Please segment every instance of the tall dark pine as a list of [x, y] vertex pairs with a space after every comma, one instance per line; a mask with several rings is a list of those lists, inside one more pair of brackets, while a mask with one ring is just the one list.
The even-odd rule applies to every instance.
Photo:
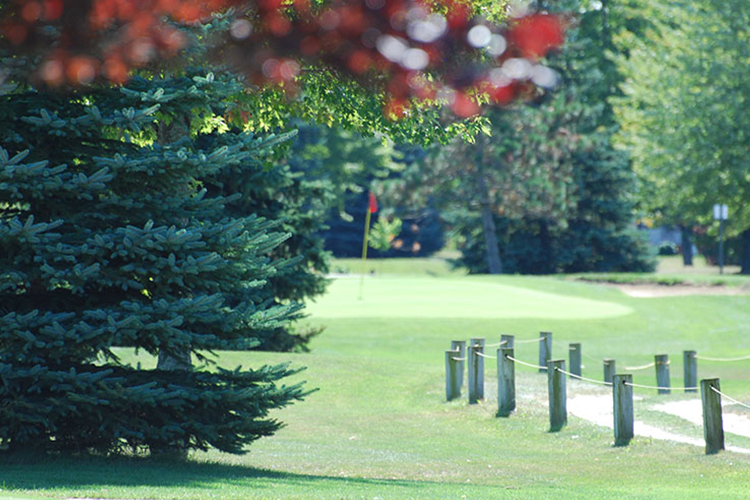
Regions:
[[245, 350], [255, 346], [254, 333], [282, 325], [296, 311], [296, 305], [268, 305], [263, 288], [276, 270], [267, 255], [288, 237], [271, 221], [226, 210], [237, 196], [207, 192], [202, 181], [267, 153], [273, 142], [238, 133], [229, 143], [206, 150], [196, 148], [191, 138], [181, 135], [157, 142], [158, 130], [179, 118], [179, 103], [190, 107], [200, 93], [217, 85], [210, 75], [155, 83], [136, 79], [130, 89], [104, 88], [73, 91], [38, 91], [24, 87], [0, 97], [0, 381], [0, 441], [3, 447], [111, 451], [127, 447], [157, 451], [217, 448], [230, 453], [242, 453], [245, 445], [278, 429], [281, 424], [267, 414], [305, 396], [301, 385], [281, 386], [279, 380], [295, 372], [284, 365], [247, 369], [193, 369], [189, 363], [172, 370], [147, 370], [120, 363], [113, 348], [124, 345], [184, 360], [184, 352], [200, 358], [218, 349]]

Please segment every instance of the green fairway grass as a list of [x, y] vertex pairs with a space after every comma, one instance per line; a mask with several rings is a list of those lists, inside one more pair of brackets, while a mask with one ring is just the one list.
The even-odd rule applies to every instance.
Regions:
[[[241, 499], [404, 499], [677, 499], [750, 498], [750, 456], [731, 452], [706, 457], [698, 446], [637, 437], [629, 447], [614, 448], [612, 431], [572, 416], [563, 431], [549, 434], [546, 400], [547, 377], [528, 367], [517, 366], [518, 411], [509, 418], [496, 418], [496, 382], [493, 360], [487, 360], [487, 402], [469, 407], [464, 400], [444, 403], [444, 352], [451, 340], [481, 337], [496, 343], [502, 333], [516, 334], [517, 341], [536, 338], [540, 330], [553, 331], [553, 357], [567, 357], [568, 342], [582, 342], [585, 359], [584, 376], [602, 379], [601, 357], [615, 357], [619, 367], [652, 362], [654, 354], [670, 353], [673, 386], [682, 386], [682, 349], [694, 349], [706, 356], [727, 357], [750, 353], [750, 298], [746, 296], [692, 296], [633, 299], [608, 286], [543, 277], [377, 276], [365, 279], [363, 301], [358, 299], [359, 281], [348, 277], [333, 281], [329, 294], [310, 306], [307, 322], [327, 329], [312, 341], [312, 353], [220, 353], [219, 364], [229, 367], [285, 362], [308, 368], [287, 383], [303, 380], [319, 390], [300, 403], [272, 415], [287, 423], [276, 435], [255, 442], [244, 456], [232, 456], [216, 452], [194, 453], [190, 462], [182, 464], [135, 458], [0, 456], [0, 498]], [[701, 440], [702, 427], [649, 409], [656, 402], [697, 398], [700, 394], [657, 396], [652, 391], [636, 389], [635, 419]], [[720, 376], [723, 391], [743, 401], [750, 401], [750, 361], [735, 363], [699, 362], [699, 377]], [[571, 380], [567, 388], [570, 398], [578, 394], [609, 394], [608, 389]], [[517, 344], [516, 357], [537, 363], [537, 343]], [[727, 444], [750, 449], [750, 438], [727, 434]], [[654, 384], [653, 371], [635, 372], [635, 383]], [[125, 359], [151, 365], [153, 360], [122, 350]]]
[[308, 312], [315, 318], [430, 318], [436, 319], [465, 318], [481, 319], [520, 318], [589, 319], [616, 317], [631, 313], [633, 309], [616, 303], [564, 295], [504, 284], [479, 277], [456, 279], [437, 279], [426, 277], [395, 277], [391, 278], [366, 278], [362, 284], [359, 279], [340, 279], [333, 281], [326, 299], [311, 305]]

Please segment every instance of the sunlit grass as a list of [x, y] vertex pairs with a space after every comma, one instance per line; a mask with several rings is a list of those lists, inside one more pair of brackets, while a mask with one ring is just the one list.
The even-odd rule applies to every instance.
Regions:
[[363, 274], [372, 277], [386, 275], [417, 276], [462, 276], [467, 274], [466, 270], [453, 268], [448, 259], [443, 258], [442, 254], [433, 258], [418, 259], [404, 258], [382, 259], [368, 259], [364, 262], [360, 259], [352, 258], [332, 259], [331, 270], [337, 274], [347, 274], [358, 277]]
[[[333, 283], [330, 294], [311, 306], [308, 322], [328, 328], [312, 342], [312, 353], [220, 353], [219, 362], [225, 366], [288, 362], [309, 368], [289, 381], [307, 380], [308, 386], [320, 389], [303, 402], [273, 414], [288, 424], [281, 431], [252, 445], [247, 455], [232, 456], [215, 452], [197, 453], [185, 464], [140, 459], [83, 457], [0, 457], [0, 496], [176, 499], [404, 499], [695, 498], [747, 498], [748, 457], [729, 452], [706, 457], [700, 447], [638, 437], [628, 448], [613, 448], [612, 431], [573, 417], [560, 433], [547, 432], [546, 377], [529, 368], [518, 367], [518, 411], [508, 419], [495, 418], [495, 375], [490, 359], [487, 364], [487, 402], [470, 406], [463, 400], [445, 403], [443, 353], [452, 339], [483, 337], [496, 342], [502, 333], [514, 333], [518, 339], [533, 339], [541, 329], [554, 332], [554, 357], [567, 357], [567, 342], [582, 342], [585, 359], [584, 376], [602, 378], [601, 357], [615, 357], [619, 366], [649, 363], [655, 354], [670, 353], [673, 386], [682, 385], [681, 352], [693, 348], [703, 355], [722, 357], [750, 353], [750, 297], [693, 296], [635, 300], [608, 286], [540, 277], [378, 277], [366, 278], [363, 300], [358, 300], [358, 279], [344, 278]], [[701, 427], [649, 409], [656, 402], [698, 397], [676, 393], [664, 398], [639, 390], [636, 417], [698, 439], [702, 434]], [[720, 376], [723, 390], [740, 399], [750, 398], [750, 363], [699, 363], [699, 376]], [[535, 363], [537, 344], [518, 344], [516, 356]], [[607, 389], [570, 382], [569, 395], [585, 392], [607, 394]], [[636, 372], [637, 383], [654, 384], [652, 371]], [[750, 448], [750, 439], [728, 435], [727, 443]], [[124, 359], [137, 360], [127, 351]]]

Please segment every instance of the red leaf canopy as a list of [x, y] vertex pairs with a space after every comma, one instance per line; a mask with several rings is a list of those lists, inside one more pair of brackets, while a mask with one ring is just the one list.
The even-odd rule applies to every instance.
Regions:
[[436, 6], [413, 0], [336, 0], [323, 9], [312, 10], [308, 0], [98, 0], [15, 0], [1, 11], [0, 31], [15, 52], [30, 51], [45, 58], [36, 74], [49, 85], [84, 84], [101, 77], [117, 83], [125, 81], [130, 70], [157, 60], [178, 55], [188, 42], [179, 26], [207, 19], [212, 13], [232, 7], [238, 12], [217, 51], [256, 84], [281, 83], [291, 89], [304, 64], [327, 66], [366, 85], [377, 86], [389, 95], [384, 113], [395, 118], [406, 112], [411, 99], [430, 100], [440, 96], [448, 99], [457, 116], [471, 116], [480, 110], [475, 96], [479, 91], [500, 105], [511, 101], [524, 88], [534, 84], [546, 85], [550, 71], [537, 61], [563, 42], [563, 26], [560, 18], [541, 13], [515, 19], [503, 28], [471, 16], [470, 8], [460, 0], [440, 0]]

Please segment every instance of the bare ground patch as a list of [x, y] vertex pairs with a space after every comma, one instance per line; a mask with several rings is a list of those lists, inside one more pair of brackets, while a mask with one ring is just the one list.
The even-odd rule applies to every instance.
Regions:
[[[571, 397], [568, 401], [567, 407], [571, 414], [600, 426], [613, 428], [612, 399], [611, 395], [582, 394]], [[697, 426], [702, 426], [702, 410], [700, 400], [696, 399], [684, 401], [675, 401], [654, 405], [650, 405], [651, 409], [679, 417]], [[705, 445], [703, 440], [677, 433], [636, 419], [634, 423], [634, 435], [648, 438], [678, 442], [701, 447]], [[724, 432], [743, 436], [750, 436], [750, 420], [747, 416], [724, 411]], [[744, 454], [750, 454], [750, 449], [731, 445], [727, 445], [726, 450]], [[641, 400], [636, 395], [635, 400]]]
[[688, 285], [684, 284], [674, 285], [644, 284], [609, 284], [629, 296], [639, 298], [648, 298], [678, 296], [697, 295], [746, 295], [750, 293], [746, 288], [740, 287], [732, 287], [720, 285], [713, 286], [703, 285]]

